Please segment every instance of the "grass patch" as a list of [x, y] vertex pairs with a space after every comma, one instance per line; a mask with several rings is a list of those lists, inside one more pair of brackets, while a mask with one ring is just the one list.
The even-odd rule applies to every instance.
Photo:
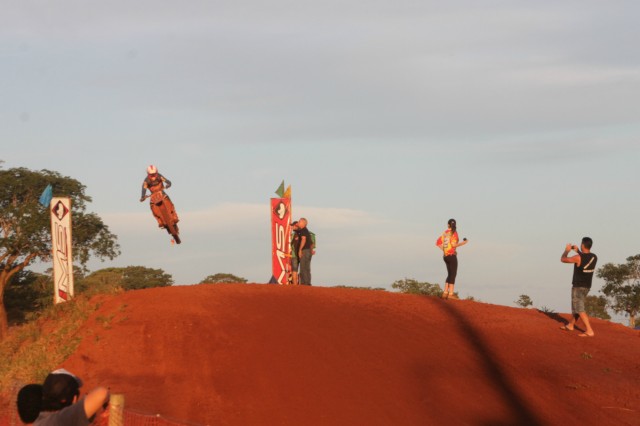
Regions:
[[105, 329], [110, 329], [111, 327], [111, 323], [115, 315], [116, 314], [110, 314], [112, 315], [104, 316], [100, 316], [96, 317], [96, 322], [98, 322]]
[[32, 321], [19, 326], [12, 327], [4, 341], [0, 342], [0, 393], [5, 395], [16, 390], [20, 386], [27, 383], [41, 383], [49, 372], [54, 369], [76, 350], [82, 338], [80, 331], [87, 318], [98, 309], [98, 303], [92, 303], [84, 296], [77, 296], [74, 300], [46, 308], [39, 317]]

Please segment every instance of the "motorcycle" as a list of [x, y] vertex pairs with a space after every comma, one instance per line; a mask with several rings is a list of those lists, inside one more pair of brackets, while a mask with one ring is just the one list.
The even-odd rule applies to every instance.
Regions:
[[172, 243], [180, 244], [181, 243], [178, 226], [174, 219], [169, 206], [164, 200], [169, 197], [162, 191], [157, 191], [146, 196], [141, 200], [143, 201], [148, 198], [151, 198], [150, 202], [156, 206], [156, 212], [158, 213], [163, 224], [168, 233], [172, 236]]

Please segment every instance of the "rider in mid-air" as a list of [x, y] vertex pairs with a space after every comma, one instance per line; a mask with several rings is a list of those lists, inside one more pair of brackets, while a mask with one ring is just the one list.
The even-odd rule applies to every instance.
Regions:
[[[177, 215], [173, 204], [168, 195], [164, 191], [165, 188], [171, 188], [171, 182], [159, 173], [157, 169], [154, 165], [150, 165], [147, 169], [147, 177], [143, 180], [140, 202], [145, 201], [147, 188], [152, 194], [161, 191], [165, 195], [164, 202], [167, 203], [168, 209], [170, 211], [175, 223], [178, 223], [179, 219]], [[165, 226], [157, 209], [158, 208], [154, 203], [150, 203], [151, 210], [158, 223], [159, 228], [165, 227]]]

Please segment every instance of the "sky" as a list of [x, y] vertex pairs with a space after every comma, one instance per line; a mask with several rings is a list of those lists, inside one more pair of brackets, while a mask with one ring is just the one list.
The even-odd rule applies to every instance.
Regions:
[[[82, 182], [93, 201], [89, 205], [118, 237], [122, 255], [112, 261], [91, 261], [90, 269], [134, 265], [164, 269], [179, 284], [196, 284], [208, 275], [225, 271], [262, 284], [271, 278], [269, 201], [282, 180], [292, 186], [293, 217], [307, 217], [319, 247], [311, 265], [314, 286], [342, 285], [391, 288], [393, 281], [408, 278], [443, 285], [447, 272], [435, 242], [451, 217], [457, 220], [459, 234], [470, 242], [459, 250], [458, 293], [489, 303], [514, 306], [520, 294], [530, 295], [535, 307], [567, 312], [570, 308], [571, 266], [558, 261], [567, 243], [578, 244], [583, 236], [592, 236], [599, 264], [620, 263], [638, 252], [640, 129], [640, 25], [640, 3], [633, 1], [553, 1], [397, 0], [193, 1], [0, 0], [0, 158], [3, 168], [20, 167], [55, 170]], [[182, 244], [172, 246], [166, 233], [159, 231], [146, 203], [139, 202], [141, 184], [150, 163], [174, 184], [168, 191], [180, 216]], [[602, 281], [596, 278], [592, 293], [597, 295]]]

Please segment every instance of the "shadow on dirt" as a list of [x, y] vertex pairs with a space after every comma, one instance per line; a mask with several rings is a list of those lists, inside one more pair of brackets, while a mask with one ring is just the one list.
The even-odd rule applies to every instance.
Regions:
[[559, 314], [555, 312], [550, 312], [538, 309], [537, 308], [537, 312], [538, 312], [559, 323], [564, 325], [568, 324], [568, 321]]
[[544, 424], [542, 422], [519, 394], [517, 389], [510, 380], [503, 372], [501, 367], [492, 355], [493, 350], [485, 344], [478, 329], [472, 325], [471, 321], [462, 314], [458, 306], [455, 303], [447, 302], [435, 304], [449, 315], [458, 327], [461, 333], [469, 344], [471, 348], [477, 355], [479, 361], [487, 373], [488, 377], [492, 380], [494, 388], [501, 396], [505, 405], [511, 412], [511, 419], [506, 421], [499, 421], [497, 424], [495, 421], [478, 423], [487, 426], [505, 425], [538, 426]]

